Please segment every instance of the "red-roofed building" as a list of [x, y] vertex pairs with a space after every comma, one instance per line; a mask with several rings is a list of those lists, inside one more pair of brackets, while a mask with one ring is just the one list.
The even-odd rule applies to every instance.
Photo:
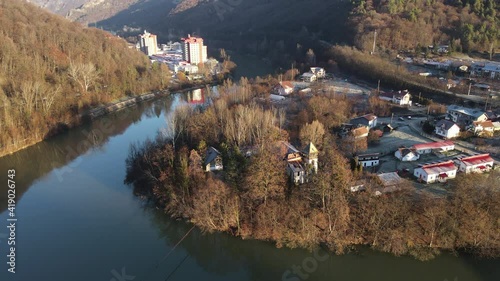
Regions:
[[432, 152], [433, 150], [446, 151], [454, 150], [455, 148], [454, 143], [451, 141], [445, 141], [441, 142], [434, 142], [428, 143], [416, 144], [411, 147], [411, 149], [415, 150], [418, 154], [427, 154]]
[[293, 93], [293, 92], [295, 88], [291, 81], [283, 81], [273, 87], [272, 91], [273, 93], [278, 95], [285, 96], [290, 94]]
[[207, 47], [203, 43], [203, 39], [199, 37], [193, 37], [189, 34], [187, 38], [182, 38], [183, 46], [183, 59], [188, 62], [192, 64], [196, 65], [200, 63], [204, 63], [207, 59]]
[[419, 180], [427, 183], [442, 182], [446, 182], [447, 178], [448, 179], [456, 178], [457, 168], [451, 159], [449, 161], [424, 165], [415, 169], [414, 170], [414, 176], [418, 178]]
[[458, 163], [460, 172], [465, 172], [466, 174], [471, 173], [481, 173], [487, 171], [489, 171], [493, 166], [494, 161], [490, 156], [489, 154], [479, 154], [481, 155], [477, 155], [461, 158], [457, 160], [457, 165]]

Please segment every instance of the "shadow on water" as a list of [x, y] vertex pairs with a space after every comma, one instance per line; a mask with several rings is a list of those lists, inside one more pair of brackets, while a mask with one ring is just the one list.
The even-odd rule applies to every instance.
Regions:
[[[16, 168], [17, 199], [23, 200], [22, 195], [28, 193], [24, 199], [24, 208], [19, 210], [23, 216], [18, 234], [20, 243], [19, 263], [21, 279], [4, 279], [9, 280], [71, 280], [105, 280], [112, 280], [114, 269], [118, 272], [126, 266], [127, 272], [137, 277], [132, 281], [179, 280], [311, 280], [324, 281], [337, 280], [434, 281], [491, 281], [500, 279], [499, 260], [482, 260], [467, 256], [455, 257], [447, 253], [427, 262], [420, 262], [408, 257], [397, 257], [364, 249], [355, 254], [325, 256], [325, 252], [315, 254], [302, 249], [277, 249], [273, 243], [251, 240], [244, 240], [222, 233], [203, 233], [196, 227], [168, 257], [169, 252], [193, 226], [186, 223], [172, 220], [160, 210], [143, 205], [122, 185], [124, 174], [123, 162], [118, 165], [120, 171], [105, 170], [105, 165], [112, 165], [116, 159], [125, 159], [127, 145], [146, 131], [150, 135], [163, 120], [154, 120], [166, 115], [179, 103], [187, 103], [196, 106], [207, 102], [208, 98], [200, 91], [140, 104], [136, 107], [107, 116], [26, 149], [0, 159], [0, 172], [5, 178], [7, 169]], [[0, 205], [2, 212], [6, 206], [6, 183], [0, 187]], [[81, 181], [72, 188], [65, 189], [51, 187], [69, 185], [73, 176]], [[67, 169], [77, 169], [80, 161], [85, 168], [82, 172], [66, 173]], [[83, 157], [90, 152], [95, 152], [93, 157]], [[63, 183], [58, 182], [58, 176], [65, 177]], [[5, 266], [0, 275], [3, 280]], [[2, 253], [0, 259], [5, 259], [6, 255]], [[50, 180], [42, 181], [50, 175]], [[299, 265], [302, 271], [296, 271]], [[115, 137], [124, 134], [123, 138]]]
[[[302, 249], [276, 248], [273, 243], [253, 240], [244, 240], [222, 233], [204, 233], [195, 228], [182, 242], [176, 250], [178, 256], [169, 256], [162, 265], [167, 276], [176, 270], [169, 280], [207, 280], [206, 273], [199, 273], [191, 270], [188, 262], [181, 263], [182, 251], [188, 252], [189, 260], [193, 261], [211, 275], [211, 280], [226, 280], [228, 276], [238, 275], [243, 280], [288, 280], [292, 281], [305, 280], [329, 281], [334, 280], [370, 280], [399, 281], [404, 280], [425, 281], [457, 281], [466, 280], [489, 281], [498, 280], [500, 275], [499, 260], [478, 259], [467, 255], [455, 256], [445, 253], [430, 261], [422, 262], [410, 257], [396, 257], [392, 255], [373, 251], [366, 247], [357, 248], [356, 252], [338, 256], [329, 253], [324, 250], [310, 251]], [[172, 220], [160, 210], [151, 209], [153, 223], [157, 226], [159, 236], [166, 240], [168, 245], [176, 245], [190, 229], [191, 225], [181, 222]], [[171, 263], [166, 261], [172, 259]]]
[[[63, 177], [68, 176], [70, 171], [79, 165], [79, 161], [75, 159], [91, 150], [99, 150], [113, 137], [121, 134], [131, 125], [140, 122], [143, 117], [160, 116], [162, 111], [170, 110], [172, 100], [168, 98], [151, 102], [145, 102], [109, 115], [99, 118], [44, 141], [12, 154], [0, 158], [0, 171], [2, 171], [2, 177], [7, 181], [6, 175], [3, 171], [10, 169], [16, 169], [16, 197], [18, 202], [23, 195], [36, 180], [41, 179], [50, 172], [54, 170], [59, 180]], [[0, 212], [3, 212], [7, 207], [7, 198], [6, 185], [0, 186]]]

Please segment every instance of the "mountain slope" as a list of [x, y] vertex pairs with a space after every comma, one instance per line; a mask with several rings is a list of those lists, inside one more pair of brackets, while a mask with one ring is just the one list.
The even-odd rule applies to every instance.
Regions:
[[45, 138], [64, 124], [71, 125], [79, 121], [77, 116], [90, 106], [105, 103], [128, 94], [141, 93], [160, 86], [163, 81], [161, 69], [152, 68], [148, 58], [134, 49], [129, 49], [125, 41], [100, 30], [92, 28], [84, 28], [78, 23], [73, 23], [43, 10], [23, 1], [11, 0], [3, 0], [0, 5], [0, 70], [0, 154], [10, 151]]
[[54, 13], [61, 15], [66, 15], [70, 10], [78, 7], [91, 0], [28, 0], [28, 2], [30, 2], [40, 7], [48, 10]]
[[355, 43], [360, 49], [371, 50], [373, 42], [373, 36], [375, 29], [377, 33], [377, 46], [382, 49], [401, 50], [414, 49], [423, 46], [444, 44], [449, 45], [455, 51], [483, 51], [492, 52], [500, 43], [500, 2], [496, 0], [436, 0], [432, 1], [416, 0], [392, 0], [386, 1], [364, 0], [356, 0], [356, 7], [350, 22], [356, 28], [356, 36]]

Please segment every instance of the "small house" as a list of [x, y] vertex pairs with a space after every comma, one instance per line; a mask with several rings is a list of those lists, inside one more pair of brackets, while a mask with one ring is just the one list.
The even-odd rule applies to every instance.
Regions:
[[310, 69], [310, 73], [311, 73], [315, 74], [317, 78], [324, 78], [326, 76], [326, 72], [325, 72], [324, 68], [318, 67], [311, 67]]
[[207, 152], [204, 164], [205, 170], [207, 172], [214, 171], [223, 170], [223, 166], [221, 154], [218, 150], [213, 147], [209, 147], [208, 151]]
[[369, 130], [367, 127], [363, 126], [359, 127], [351, 130], [351, 132], [350, 132], [355, 139], [359, 139], [368, 137], [369, 131]]
[[305, 147], [302, 151], [300, 151], [292, 145], [288, 143], [283, 142], [284, 146], [286, 150], [286, 155], [284, 160], [287, 161], [287, 173], [291, 180], [296, 184], [302, 184], [308, 181], [308, 176], [312, 173], [317, 173], [318, 169], [318, 151], [316, 147], [311, 143]]
[[436, 125], [435, 129], [435, 133], [440, 136], [445, 137], [443, 138], [449, 139], [458, 137], [460, 132], [460, 128], [458, 125], [451, 121], [447, 120], [440, 120]]
[[448, 113], [447, 119], [459, 124], [468, 125], [472, 124], [472, 122], [476, 122], [485, 121], [488, 119], [487, 114], [483, 111], [479, 109], [469, 108], [456, 105], [451, 105], [447, 107], [447, 115]]
[[362, 154], [355, 156], [355, 159], [359, 166], [365, 167], [369, 167], [378, 166], [380, 163], [380, 159], [379, 161], [380, 155], [380, 153], [373, 153], [371, 154]]
[[453, 142], [448, 140], [448, 141], [426, 143], [416, 144], [411, 147], [412, 150], [419, 154], [428, 154], [436, 150], [440, 152], [449, 151], [456, 149]]
[[307, 72], [302, 75], [302, 79], [306, 82], [313, 82], [317, 80], [317, 78], [316, 74], [309, 72]]
[[442, 162], [429, 164], [425, 164], [414, 169], [414, 176], [420, 181], [427, 183], [441, 182], [445, 182], [449, 179], [452, 179], [456, 177], [457, 168], [452, 160]]
[[405, 91], [391, 92], [382, 92], [379, 94], [379, 98], [383, 100], [389, 101], [395, 104], [402, 105], [407, 105], [411, 106], [412, 102], [411, 100], [411, 96], [408, 90], [403, 90]]
[[467, 157], [459, 158], [456, 162], [459, 166], [459, 171], [467, 174], [470, 173], [481, 173], [490, 170], [493, 166], [494, 161], [489, 154], [481, 154]]
[[281, 82], [273, 88], [273, 93], [278, 95], [285, 96], [290, 94], [293, 93], [293, 92], [295, 88], [291, 81], [283, 81]]
[[395, 157], [404, 162], [409, 161], [415, 161], [419, 159], [420, 157], [420, 156], [414, 149], [406, 148], [399, 148], [395, 153]]
[[494, 127], [492, 121], [488, 120], [486, 121], [481, 121], [473, 122], [472, 127], [471, 127], [474, 133], [478, 135], [493, 135], [494, 131]]
[[359, 126], [360, 125], [369, 127], [370, 129], [375, 127], [376, 125], [377, 127], [377, 116], [376, 116], [373, 114], [367, 114], [362, 116], [354, 118], [350, 120], [350, 124], [352, 124], [356, 126]]

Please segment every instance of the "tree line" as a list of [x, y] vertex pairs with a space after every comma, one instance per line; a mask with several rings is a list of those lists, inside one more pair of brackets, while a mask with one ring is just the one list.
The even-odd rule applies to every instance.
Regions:
[[401, 50], [418, 50], [418, 48], [433, 45], [445, 44], [450, 46], [451, 51], [467, 52], [474, 51], [483, 51], [494, 54], [500, 40], [500, 22], [498, 1], [494, 0], [394, 0], [383, 1], [362, 0], [353, 0], [354, 7], [352, 14], [351, 22], [355, 27], [355, 45], [362, 50], [372, 50], [374, 38], [374, 31], [378, 32], [376, 43], [378, 49]]
[[156, 64], [152, 65], [146, 56], [128, 47], [125, 41], [106, 32], [93, 28], [85, 28], [77, 23], [72, 23], [58, 16], [51, 14], [24, 1], [5, 0], [0, 3], [0, 77], [0, 129], [2, 133], [0, 140], [0, 154], [7, 153], [47, 137], [62, 127], [71, 126], [79, 122], [78, 116], [90, 107], [107, 103], [125, 96], [131, 96], [162, 88], [168, 84], [168, 69], [163, 65]]
[[[356, 245], [368, 245], [372, 248], [397, 255], [411, 255], [421, 259], [430, 259], [443, 250], [464, 250], [485, 256], [496, 257], [500, 254], [499, 208], [497, 203], [500, 197], [496, 183], [498, 171], [485, 175], [460, 175], [451, 185], [452, 192], [447, 196], [433, 196], [429, 193], [415, 193], [407, 180], [401, 184], [401, 191], [374, 197], [372, 192], [381, 188], [382, 184], [376, 175], [351, 168], [342, 146], [332, 133], [331, 128], [347, 116], [329, 117], [339, 106], [323, 111], [320, 106], [331, 101], [312, 98], [300, 105], [290, 105], [291, 110], [281, 112], [257, 100], [259, 86], [244, 79], [238, 84], [228, 82], [221, 87], [220, 95], [206, 110], [180, 108], [177, 114], [190, 118], [179, 117], [182, 129], [174, 129], [180, 136], [161, 132], [155, 140], [132, 146], [127, 161], [126, 183], [133, 183], [135, 194], [145, 195], [172, 216], [188, 220], [206, 231], [224, 231], [240, 237], [274, 241], [277, 246], [313, 248], [320, 243], [339, 254], [354, 250]], [[310, 177], [308, 183], [297, 186], [288, 180], [281, 141], [289, 141], [294, 134], [303, 146], [314, 139], [320, 149], [318, 173]], [[205, 173], [203, 167], [205, 152], [210, 145], [216, 147], [222, 154], [224, 170], [216, 173]], [[368, 192], [352, 193], [350, 188], [358, 179], [363, 179]], [[267, 116], [266, 122], [245, 116]], [[332, 101], [342, 103], [342, 98], [326, 97]], [[281, 114], [289, 114], [284, 123], [280, 123]], [[308, 118], [298, 117], [303, 110]]]

